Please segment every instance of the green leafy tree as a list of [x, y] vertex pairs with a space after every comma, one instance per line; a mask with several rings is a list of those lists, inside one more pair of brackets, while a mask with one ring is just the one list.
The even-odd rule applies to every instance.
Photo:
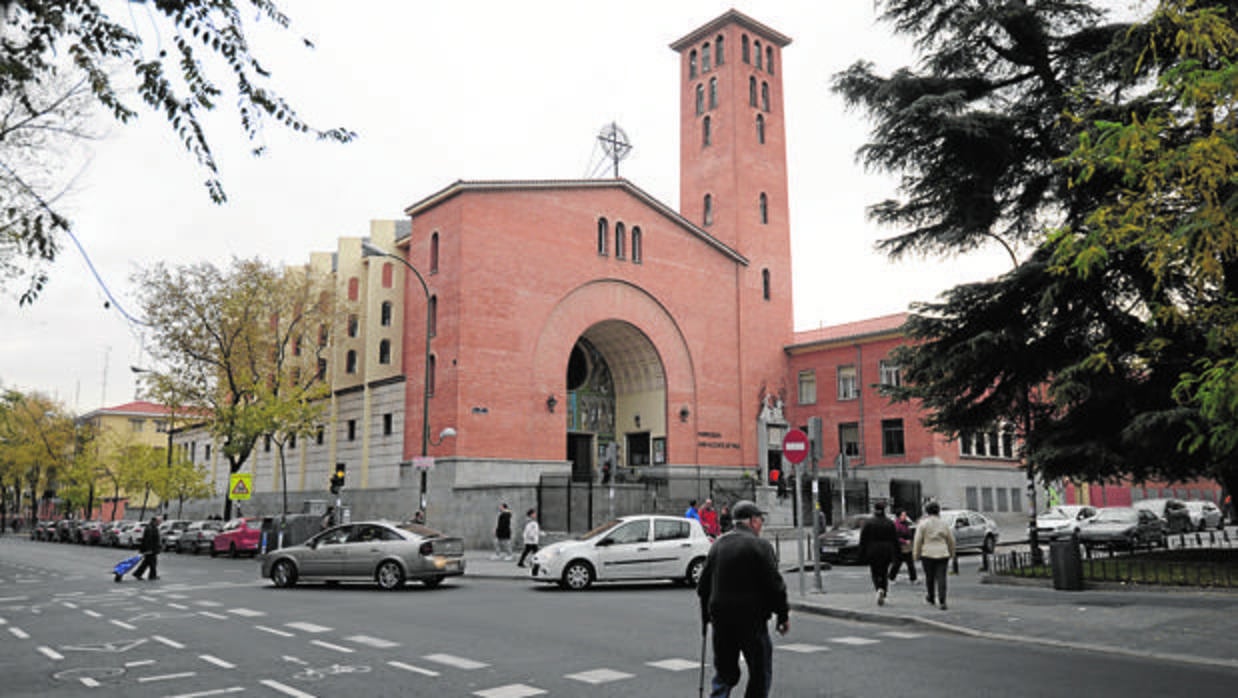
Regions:
[[[0, 397], [0, 466], [5, 474], [5, 480], [11, 480], [16, 491], [16, 506], [20, 511], [23, 507], [22, 498], [24, 486], [32, 523], [37, 514], [38, 502], [43, 494], [52, 494], [56, 489], [59, 477], [72, 462], [74, 432], [73, 421], [59, 404], [37, 392], [26, 393], [8, 389]], [[67, 502], [66, 507], [72, 506], [73, 502]]]
[[[0, 0], [0, 109], [0, 190], [8, 196], [0, 214], [0, 271], [11, 270], [23, 256], [36, 267], [20, 302], [32, 302], [47, 277], [38, 267], [55, 258], [59, 245], [55, 234], [71, 230], [71, 220], [56, 207], [56, 185], [47, 186], [39, 158], [31, 158], [29, 144], [55, 148], [84, 136], [79, 127], [83, 113], [100, 112], [125, 125], [139, 117], [139, 104], [164, 118], [176, 137], [207, 175], [207, 193], [217, 204], [226, 199], [208, 134], [206, 115], [221, 103], [234, 104], [241, 130], [254, 145], [253, 154], [263, 153], [262, 132], [267, 122], [321, 139], [348, 143], [355, 135], [346, 129], [314, 129], [271, 87], [271, 75], [251, 49], [248, 32], [257, 22], [269, 22], [286, 31], [291, 23], [274, 0], [157, 0], [104, 3], [93, 0]], [[132, 16], [136, 8], [150, 25], [159, 45], [149, 47]], [[218, 84], [224, 81], [232, 83], [228, 94]]]
[[211, 496], [212, 490], [209, 480], [209, 474], [204, 465], [194, 463], [174, 452], [172, 464], [165, 468], [165, 477], [154, 482], [155, 492], [166, 502], [176, 501], [178, 505], [177, 518], [183, 518], [183, 506], [186, 500], [199, 499]]

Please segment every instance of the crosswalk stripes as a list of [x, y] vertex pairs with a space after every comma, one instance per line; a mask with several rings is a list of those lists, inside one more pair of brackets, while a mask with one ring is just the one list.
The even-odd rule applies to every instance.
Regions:
[[588, 671], [565, 675], [566, 678], [590, 684], [602, 684], [629, 678], [634, 678], [633, 674], [606, 668], [601, 668]]

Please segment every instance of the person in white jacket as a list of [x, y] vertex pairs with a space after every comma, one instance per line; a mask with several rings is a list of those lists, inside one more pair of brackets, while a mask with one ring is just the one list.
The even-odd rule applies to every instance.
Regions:
[[528, 520], [523, 531], [523, 540], [524, 546], [521, 557], [516, 564], [519, 567], [525, 567], [525, 561], [528, 556], [538, 551], [540, 540], [541, 530], [537, 520], [537, 512], [535, 508], [530, 508], [526, 513]]
[[926, 602], [931, 605], [938, 603], [941, 610], [947, 610], [946, 592], [947, 588], [947, 568], [949, 560], [955, 556], [955, 540], [952, 529], [940, 518], [940, 505], [936, 502], [930, 502], [925, 506], [926, 515], [917, 525], [913, 540], [913, 559], [922, 561], [926, 587]]

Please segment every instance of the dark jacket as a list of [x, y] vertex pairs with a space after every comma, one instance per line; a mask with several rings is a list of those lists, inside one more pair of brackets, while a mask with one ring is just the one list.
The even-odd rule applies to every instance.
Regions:
[[510, 539], [512, 535], [511, 524], [511, 519], [512, 515], [510, 511], [504, 510], [499, 513], [496, 526], [495, 533], [496, 538], [503, 540]]
[[148, 523], [144, 529], [140, 544], [140, 552], [143, 554], [157, 554], [160, 549], [160, 535], [157, 524], [152, 523]]
[[788, 622], [789, 610], [785, 584], [779, 571], [773, 547], [745, 526], [738, 527], [718, 538], [711, 547], [697, 588], [703, 620], [731, 627], [755, 627], [765, 623], [772, 613], [780, 623]]
[[898, 547], [898, 532], [893, 521], [884, 514], [871, 516], [861, 528], [860, 537], [860, 550], [865, 559], [870, 562], [892, 561], [897, 555]]

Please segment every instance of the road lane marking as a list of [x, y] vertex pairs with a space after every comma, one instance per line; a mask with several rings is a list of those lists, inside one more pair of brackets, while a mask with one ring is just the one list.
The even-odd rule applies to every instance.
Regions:
[[776, 646], [778, 649], [790, 651], [803, 654], [827, 651], [830, 649], [824, 646], [802, 643], [789, 643]]
[[593, 670], [565, 675], [566, 678], [594, 685], [606, 683], [635, 677], [632, 674], [605, 668], [601, 668]]
[[7, 597], [0, 597], [0, 603], [4, 603], [20, 601], [25, 601], [29, 600], [29, 596], [11, 596]]
[[137, 660], [135, 661], [127, 662], [123, 665], [127, 668], [152, 665], [156, 663], [156, 660]]
[[101, 685], [98, 681], [92, 678], [88, 677], [82, 677], [80, 680], [82, 684], [88, 687], [97, 687]]
[[141, 683], [170, 680], [185, 678], [196, 676], [196, 672], [180, 672], [182, 673], [159, 675], [136, 678], [138, 682]]
[[235, 668], [236, 665], [213, 656], [204, 654], [198, 656], [203, 660], [222, 668], [227, 669]]
[[277, 691], [294, 698], [317, 698], [312, 694], [306, 693], [286, 685], [273, 680], [266, 679], [259, 682]]
[[325, 648], [330, 649], [344, 653], [353, 653], [356, 651], [351, 648], [346, 647], [320, 640], [311, 640], [310, 643]]
[[295, 622], [291, 623], [286, 623], [284, 626], [310, 633], [319, 633], [331, 631], [331, 628], [326, 627], [307, 622]]
[[172, 696], [166, 698], [206, 698], [210, 696], [220, 695], [232, 693], [244, 692], [245, 688], [237, 686], [238, 687], [232, 687], [185, 694], [180, 694]]
[[244, 608], [236, 608], [234, 609], [229, 609], [229, 613], [244, 617], [258, 617], [266, 615], [266, 612]]
[[127, 630], [137, 630], [136, 626], [117, 620], [113, 619], [109, 621], [112, 624]]
[[875, 640], [873, 639], [849, 636], [847, 637], [833, 638], [829, 640], [835, 643], [856, 646], [875, 644], [880, 643], [880, 640]]
[[407, 671], [433, 677], [440, 676], [439, 672], [437, 672], [401, 662], [393, 660], [386, 662], [391, 666]]
[[347, 640], [379, 649], [387, 649], [400, 646], [400, 643], [364, 635], [356, 635], [345, 638]]
[[63, 605], [67, 608], [74, 609], [78, 608], [77, 604], [69, 602], [64, 602]]
[[189, 607], [183, 604], [175, 603], [168, 603], [167, 605], [172, 608], [179, 610], [188, 610]]
[[64, 656], [48, 647], [42, 646], [37, 648], [37, 650], [52, 660], [60, 660], [64, 659]]
[[522, 684], [512, 684], [475, 692], [473, 695], [483, 698], [524, 698], [529, 696], [544, 695], [547, 691]]
[[203, 616], [210, 617], [210, 618], [223, 620], [228, 618], [227, 616], [209, 611], [199, 611], [198, 614]]
[[151, 637], [156, 641], [176, 649], [183, 649], [185, 645], [162, 636], [154, 635]]
[[424, 656], [423, 658], [427, 660], [461, 669], [469, 670], [483, 668], [489, 666], [488, 664], [469, 659], [448, 654], [439, 653]]
[[9, 632], [19, 639], [29, 639], [29, 634], [25, 632], [21, 629], [16, 627], [10, 627]]
[[880, 635], [893, 638], [904, 639], [915, 639], [926, 636], [922, 633], [909, 632], [901, 631], [887, 631], [879, 633]]
[[103, 614], [99, 613], [99, 612], [87, 609], [83, 611], [86, 615], [96, 618], [101, 618]]
[[646, 665], [670, 671], [682, 671], [690, 669], [695, 669], [700, 666], [700, 662], [683, 659], [671, 658], [647, 663]]
[[259, 630], [284, 637], [295, 637], [294, 633], [291, 633], [261, 625], [255, 625], [254, 627]]
[[207, 607], [219, 607], [223, 605], [221, 602], [219, 602], [208, 600], [201, 600], [193, 602], [197, 605]]

